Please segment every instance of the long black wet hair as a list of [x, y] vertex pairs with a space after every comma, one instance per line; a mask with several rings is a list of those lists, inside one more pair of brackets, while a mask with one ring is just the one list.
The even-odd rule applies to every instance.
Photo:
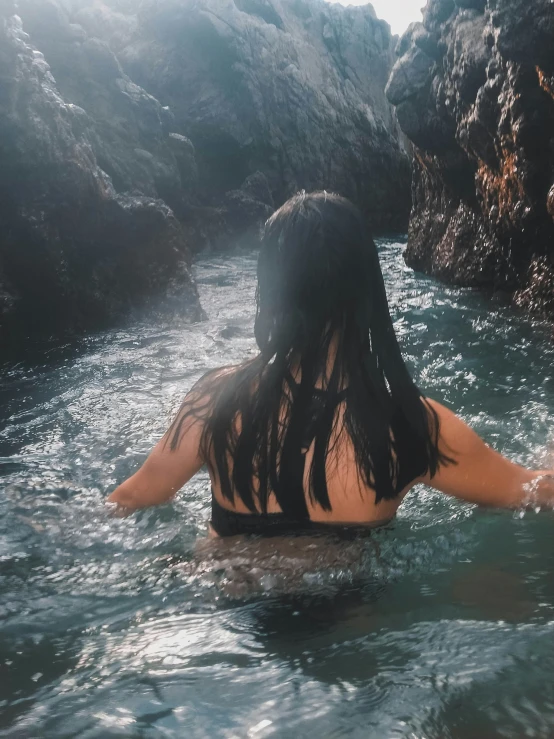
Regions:
[[[440, 464], [450, 462], [438, 449], [439, 420], [414, 383], [402, 357], [392, 323], [376, 248], [358, 209], [350, 201], [333, 194], [318, 192], [293, 196], [264, 224], [258, 261], [255, 332], [259, 355], [228, 372], [209, 373], [191, 391], [167, 436], [173, 451], [178, 447], [187, 418], [202, 418], [201, 450], [226, 499], [233, 502], [236, 494], [250, 511], [266, 513], [269, 496], [273, 493], [282, 512], [294, 518], [308, 518], [304, 481], [306, 427], [313, 422], [314, 393], [318, 399], [315, 427], [310, 430], [313, 445], [308, 494], [312, 502], [329, 511], [331, 507], [327, 485], [326, 462], [336, 435], [346, 431], [351, 440], [361, 481], [375, 491], [375, 500], [393, 499], [414, 479], [427, 472], [434, 476]], [[300, 379], [291, 392], [290, 373]], [[339, 404], [344, 404], [344, 412], [338, 413]]]

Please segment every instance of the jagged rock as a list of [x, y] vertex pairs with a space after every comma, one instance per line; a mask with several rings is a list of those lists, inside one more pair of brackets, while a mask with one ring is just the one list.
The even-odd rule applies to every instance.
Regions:
[[256, 172], [245, 180], [240, 189], [227, 192], [224, 199], [226, 211], [226, 220], [229, 225], [228, 231], [233, 238], [241, 238], [243, 234], [247, 235], [251, 232], [256, 232], [275, 210], [267, 180], [262, 172]]
[[333, 189], [358, 201], [377, 228], [404, 228], [409, 208], [408, 159], [402, 148], [397, 123], [383, 92], [393, 60], [393, 40], [388, 25], [377, 19], [371, 6], [346, 8], [316, 0], [144, 0], [140, 7], [136, 37], [116, 54], [126, 74], [174, 111], [178, 131], [191, 138], [196, 151], [202, 197], [215, 205], [226, 192], [236, 190], [252, 171], [264, 172], [277, 205], [298, 189]]
[[394, 105], [398, 105], [426, 86], [432, 74], [434, 63], [432, 59], [418, 47], [414, 45], [396, 62], [386, 89], [386, 93], [390, 102]]
[[72, 18], [73, 22], [85, 29], [90, 37], [104, 39], [115, 52], [131, 42], [137, 30], [137, 21], [136, 10], [138, 3], [134, 0], [113, 0], [108, 4], [102, 0], [94, 0], [84, 3], [79, 0], [66, 0], [66, 7], [74, 11]]
[[[0, 314], [4, 328], [17, 320], [78, 327], [98, 323], [167, 284], [181, 279], [193, 313], [200, 311], [187, 266], [190, 249], [247, 242], [276, 206], [299, 188], [336, 190], [359, 202], [377, 229], [401, 229], [406, 225], [409, 206], [409, 162], [394, 113], [383, 92], [393, 61], [393, 38], [387, 25], [377, 19], [371, 6], [350, 9], [316, 0], [17, 0], [0, 0]], [[440, 55], [434, 34], [419, 32], [418, 46], [427, 56]]]
[[456, 4], [459, 8], [468, 9], [474, 9], [479, 11], [484, 12], [486, 5], [486, 0], [455, 0]]
[[[88, 31], [71, 21], [82, 16], [83, 9], [74, 15], [57, 0], [18, 0], [18, 11], [34, 45], [43, 53], [57, 84], [57, 88], [64, 100], [85, 110], [91, 123], [88, 133], [98, 164], [111, 178], [117, 192], [134, 190], [147, 196], [162, 199], [174, 209], [178, 209], [185, 194], [190, 192], [190, 182], [197, 177], [194, 155], [186, 157], [191, 172], [186, 171], [183, 156], [177, 162], [175, 142], [169, 138], [174, 122], [170, 113], [154, 98], [137, 85], [123, 72], [116, 56], [105, 40], [88, 36]], [[102, 11], [102, 20], [106, 17], [105, 4], [96, 4], [88, 10]], [[105, 33], [110, 40], [109, 26]], [[94, 29], [100, 32], [102, 28], [95, 25]]]
[[254, 200], [266, 205], [273, 210], [275, 209], [275, 203], [267, 179], [263, 173], [258, 171], [248, 176], [240, 188], [244, 193]]
[[453, 0], [429, 0], [423, 10], [423, 24], [427, 30], [435, 29], [450, 18], [455, 11], [456, 4]]
[[173, 282], [182, 310], [192, 317], [200, 316], [198, 298], [188, 267], [190, 255], [183, 231], [165, 203], [147, 197], [118, 194], [106, 173], [98, 166], [89, 132], [94, 128], [85, 110], [63, 99], [42, 53], [34, 47], [9, 3], [0, 6], [0, 207], [0, 335], [3, 341], [18, 337], [21, 330], [67, 327], [74, 329], [102, 325]]
[[261, 227], [276, 209], [266, 176], [260, 172], [256, 172], [246, 178], [239, 189], [228, 191], [219, 201], [217, 206], [190, 207], [181, 214], [181, 219], [186, 223], [188, 231], [195, 234], [194, 238], [197, 244], [201, 244], [203, 248], [216, 251], [225, 251], [237, 248], [251, 248], [257, 246]]
[[[118, 192], [131, 190], [165, 200], [182, 221], [190, 225], [192, 212], [196, 236], [204, 232], [204, 226], [195, 221], [203, 211], [228, 207], [227, 192], [240, 190], [242, 182], [253, 172], [263, 171], [276, 205], [299, 189], [328, 188], [356, 199], [378, 229], [405, 228], [409, 206], [409, 164], [397, 122], [383, 91], [394, 57], [390, 27], [378, 20], [371, 6], [347, 9], [314, 0], [143, 0], [19, 0], [19, 11], [35, 45], [45, 54], [63, 98], [84, 109], [92, 123], [88, 135], [100, 166], [109, 174]], [[420, 38], [421, 47], [433, 50], [433, 38]]]
[[[554, 5], [550, 0], [430, 0], [424, 10], [423, 24], [412, 24], [396, 48], [400, 55], [388, 84], [389, 99], [397, 105], [398, 121], [414, 145], [413, 201], [406, 258], [409, 265], [458, 284], [482, 286], [511, 293], [516, 304], [532, 312], [554, 318]], [[425, 51], [419, 41], [427, 34], [437, 42], [438, 57], [431, 46]], [[424, 83], [422, 52], [427, 55], [432, 72]]]
[[552, 45], [552, 39], [554, 35], [554, 9], [548, 0], [534, 0], [530, 3], [526, 0], [497, 0], [491, 7], [491, 32], [494, 37], [499, 53], [504, 59], [533, 66], [538, 65], [543, 72], [551, 75], [554, 71], [554, 53]]

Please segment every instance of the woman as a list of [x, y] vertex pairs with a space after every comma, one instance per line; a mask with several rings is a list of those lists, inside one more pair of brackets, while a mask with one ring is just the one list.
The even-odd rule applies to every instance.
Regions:
[[541, 506], [554, 502], [554, 472], [534, 472], [518, 466], [491, 449], [456, 414], [422, 395], [412, 380], [402, 358], [392, 324], [375, 245], [365, 229], [360, 212], [346, 199], [325, 193], [297, 194], [272, 216], [263, 230], [258, 266], [257, 312], [254, 331], [260, 354], [242, 364], [206, 374], [188, 394], [175, 421], [138, 472], [117, 488], [108, 499], [128, 511], [166, 502], [206, 463], [212, 480], [212, 534], [224, 537], [238, 534], [283, 535], [373, 527], [391, 520], [411, 487], [421, 482], [468, 502], [495, 507]]

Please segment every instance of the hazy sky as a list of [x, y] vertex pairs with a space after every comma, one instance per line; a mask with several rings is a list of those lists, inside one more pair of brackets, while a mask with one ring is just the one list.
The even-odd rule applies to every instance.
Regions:
[[[393, 34], [402, 34], [411, 21], [421, 20], [421, 8], [425, 6], [427, 0], [373, 0], [371, 3], [374, 7], [378, 17], [386, 21], [390, 24]], [[338, 0], [344, 5], [362, 5], [367, 4], [367, 0]]]

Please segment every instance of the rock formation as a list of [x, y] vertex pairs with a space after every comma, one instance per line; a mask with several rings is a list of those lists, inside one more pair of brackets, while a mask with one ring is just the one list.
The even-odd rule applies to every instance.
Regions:
[[413, 203], [406, 256], [407, 264], [456, 284], [485, 287], [511, 294], [515, 304], [539, 315], [554, 317], [554, 4], [549, 0], [429, 0], [421, 23], [413, 23], [397, 45], [398, 58], [387, 86], [388, 99], [395, 105], [400, 126], [414, 144]]
[[184, 308], [193, 316], [200, 314], [197, 296], [188, 268], [190, 253], [181, 227], [166, 204], [143, 195], [118, 194], [106, 172], [99, 167], [94, 152], [95, 126], [83, 108], [64, 101], [42, 53], [33, 45], [8, 3], [0, 6], [0, 322], [3, 341], [23, 326], [26, 330], [56, 327], [60, 324], [76, 329], [104, 323], [169, 283], [178, 284]]
[[299, 189], [330, 189], [350, 197], [362, 205], [376, 229], [405, 228], [409, 209], [408, 161], [400, 145], [396, 121], [383, 92], [393, 61], [393, 39], [387, 24], [377, 19], [372, 6], [346, 8], [316, 0], [145, 0], [134, 22], [135, 32], [115, 49], [122, 66], [135, 81], [172, 109], [179, 127], [195, 144], [200, 173], [200, 185], [204, 196], [218, 195], [235, 188], [253, 171], [265, 173], [277, 205]]
[[207, 246], [218, 248], [249, 238], [278, 205], [299, 188], [340, 191], [360, 204], [377, 230], [405, 227], [409, 208], [409, 162], [393, 110], [383, 92], [394, 58], [391, 31], [370, 8], [345, 8], [316, 0], [106, 0], [0, 0], [0, 334], [19, 322], [49, 326], [63, 323], [75, 328], [98, 325], [165, 286], [182, 282], [184, 300], [193, 316], [200, 311], [189, 269], [191, 251]]

